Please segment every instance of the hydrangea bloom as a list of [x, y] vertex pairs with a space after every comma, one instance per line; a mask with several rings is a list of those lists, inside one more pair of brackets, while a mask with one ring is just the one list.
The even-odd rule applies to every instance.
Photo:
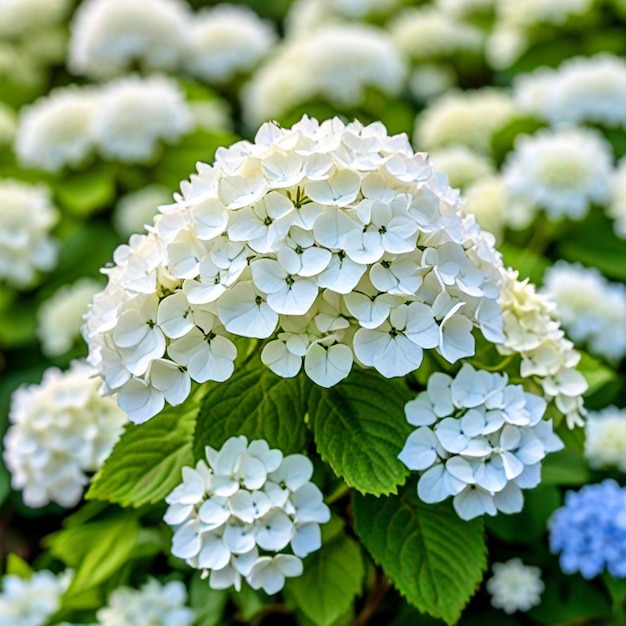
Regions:
[[547, 404], [541, 397], [525, 392], [521, 385], [508, 385], [508, 376], [474, 369], [471, 365], [465, 364], [454, 378], [439, 372], [430, 375], [426, 389], [404, 407], [408, 422], [417, 428], [409, 437], [398, 458], [410, 469], [422, 472], [417, 488], [418, 497], [426, 503], [441, 502], [452, 495], [455, 510], [460, 517], [467, 520], [485, 514], [496, 515], [498, 510], [507, 513], [520, 512], [524, 500], [521, 490], [537, 486], [541, 479], [541, 461], [547, 453], [561, 449], [564, 445], [553, 432], [551, 420], [542, 420]]
[[175, 70], [182, 62], [191, 25], [188, 4], [180, 0], [87, 0], [79, 5], [72, 22], [68, 64], [72, 72], [96, 78], [110, 77], [126, 73], [137, 64], [146, 69]]
[[109, 454], [120, 434], [127, 418], [110, 398], [102, 398], [98, 392], [99, 384], [91, 367], [77, 360], [65, 374], [56, 368], [49, 368], [44, 374], [41, 384], [23, 386], [13, 393], [9, 417], [11, 424], [4, 440], [4, 459], [11, 474], [13, 489], [23, 490], [24, 503], [32, 507], [40, 507], [52, 501], [69, 508], [78, 503], [88, 479], [85, 473], [97, 470]]
[[475, 91], [451, 92], [434, 101], [417, 117], [414, 138], [414, 144], [425, 150], [456, 144], [461, 144], [480, 152], [489, 153], [491, 136], [514, 116], [515, 110], [511, 97], [503, 91], [492, 88], [485, 88]]
[[43, 27], [48, 28], [58, 23], [65, 17], [69, 4], [69, 0], [1, 0], [0, 5], [0, 38], [9, 38], [26, 36], [33, 31]]
[[507, 200], [506, 187], [502, 177], [494, 175], [484, 177], [473, 182], [464, 190], [464, 197], [465, 201], [461, 208], [465, 214], [473, 214], [481, 227], [495, 236], [497, 241], [501, 240], [505, 222]]
[[136, 191], [127, 194], [120, 198], [114, 210], [113, 222], [117, 231], [123, 236], [128, 237], [133, 234], [145, 231], [145, 226], [151, 224], [157, 212], [157, 207], [171, 203], [172, 194], [165, 187], [158, 185], [150, 185]]
[[57, 210], [51, 205], [47, 188], [42, 185], [32, 185], [12, 180], [2, 180], [0, 184], [0, 246], [0, 280], [4, 280], [19, 287], [24, 287], [31, 283], [37, 270], [47, 271], [53, 268], [56, 263], [58, 255], [58, 247], [56, 241], [51, 238], [49, 233], [58, 220]]
[[187, 592], [183, 583], [179, 581], [173, 581], [163, 584], [152, 578], [138, 590], [127, 587], [122, 587], [115, 590], [109, 595], [107, 606], [97, 611], [98, 626], [144, 626], [148, 624], [152, 626], [191, 626], [195, 620], [195, 614], [190, 608], [184, 607], [187, 600]]
[[242, 141], [218, 152], [214, 166], [199, 164], [198, 174], [182, 185], [175, 204], [163, 208], [148, 236], [134, 236], [114, 253], [115, 266], [104, 270], [110, 276], [107, 288], [95, 298], [84, 332], [90, 346], [90, 361], [103, 376], [106, 392], [118, 392], [118, 402], [134, 421], [144, 421], [162, 410], [164, 403], [179, 404], [189, 395], [191, 381], [226, 380], [232, 375], [236, 353], [233, 336], [267, 339], [260, 358], [277, 375], [293, 378], [302, 368], [315, 383], [328, 388], [349, 375], [353, 362], [376, 368], [385, 377], [402, 376], [420, 367], [424, 349], [435, 349], [450, 363], [475, 353], [474, 326], [490, 341], [502, 341], [502, 320], [498, 304], [501, 260], [493, 247], [493, 236], [481, 232], [473, 219], [460, 216], [458, 194], [431, 168], [424, 154], [414, 154], [405, 136], [389, 136], [380, 122], [366, 127], [356, 122], [345, 125], [336, 118], [322, 123], [305, 118], [289, 130], [265, 123], [252, 143]]
[[584, 423], [582, 417], [587, 413], [583, 407], [582, 395], [588, 388], [586, 380], [575, 368], [581, 358], [571, 342], [565, 338], [559, 319], [555, 312], [556, 305], [547, 295], [536, 292], [535, 286], [527, 280], [519, 281], [517, 272], [509, 269], [504, 275], [504, 283], [499, 302], [503, 310], [505, 342], [496, 348], [504, 355], [518, 354], [522, 357], [520, 369], [520, 373], [523, 378], [531, 377], [541, 385], [546, 398], [554, 399], [557, 409], [566, 416], [567, 425], [571, 428]]
[[220, 5], [212, 9], [205, 9], [195, 16], [192, 24], [186, 53], [185, 66], [188, 72], [201, 79], [210, 82], [222, 82], [230, 80], [238, 74], [248, 72], [258, 64], [276, 42], [276, 35], [270, 23], [262, 20], [251, 10], [243, 6], [229, 5]]
[[357, 107], [363, 102], [367, 88], [374, 88], [389, 96], [398, 95], [403, 86], [406, 74], [405, 61], [383, 29], [362, 25], [343, 24], [324, 26], [302, 37], [285, 40], [275, 51], [265, 64], [258, 69], [242, 93], [244, 118], [251, 129], [268, 119], [274, 119], [294, 108], [316, 98], [320, 98], [339, 108]]
[[[206, 459], [198, 462], [195, 468], [183, 467], [183, 482], [170, 493], [166, 500], [169, 505], [164, 520], [175, 528], [171, 552], [193, 567], [202, 570], [212, 588], [220, 589], [232, 586], [240, 590], [242, 576], [251, 587], [272, 594], [282, 589], [286, 578], [302, 574], [302, 559], [321, 547], [320, 524], [330, 520], [330, 512], [319, 489], [310, 480], [314, 467], [307, 457], [297, 454], [284, 457], [280, 450], [270, 448], [265, 440], [254, 440], [249, 445], [246, 436], [231, 437], [219, 451], [206, 447]], [[293, 554], [284, 553], [288, 546]]]
[[610, 203], [607, 208], [607, 213], [615, 220], [613, 225], [616, 235], [622, 239], [626, 239], [626, 159], [622, 159], [613, 176], [612, 183], [612, 190]]
[[491, 160], [482, 154], [478, 153], [463, 145], [449, 145], [449, 146], [431, 151], [430, 156], [431, 161], [436, 169], [446, 174], [451, 186], [457, 188], [463, 188], [492, 174], [494, 170]]
[[585, 427], [586, 431], [584, 454], [592, 468], [616, 468], [626, 473], [626, 409], [621, 410], [614, 406], [610, 406], [601, 411], [595, 412], [589, 412]]
[[38, 168], [46, 171], [55, 172], [69, 165], [74, 166], [83, 162], [93, 149], [94, 142], [91, 130], [97, 102], [95, 89], [70, 87], [54, 89], [50, 94], [37, 100], [34, 104], [24, 107], [20, 114], [15, 141], [15, 151], [20, 162], [25, 166]]
[[541, 595], [545, 587], [541, 577], [541, 570], [537, 567], [524, 565], [520, 558], [513, 558], [504, 563], [493, 563], [493, 575], [486, 583], [487, 590], [491, 596], [491, 604], [509, 614], [519, 611], [527, 611], [541, 602]]
[[48, 356], [59, 356], [69, 351], [80, 336], [80, 330], [89, 304], [93, 298], [101, 289], [99, 282], [90, 278], [84, 278], [71, 285], [67, 285], [60, 288], [47, 300], [42, 304], [38, 311], [38, 324], [37, 333], [42, 345], [42, 352]]
[[48, 623], [49, 618], [60, 608], [60, 601], [61, 597], [68, 587], [71, 580], [71, 573], [67, 572], [58, 576], [47, 570], [43, 570], [38, 572], [34, 572], [28, 581], [13, 575], [8, 575], [2, 578], [2, 590], [0, 594], [0, 626], [43, 626]]
[[544, 290], [555, 303], [557, 312], [570, 337], [576, 342], [587, 343], [591, 351], [609, 359], [618, 360], [626, 356], [626, 287], [618, 283], [610, 283], [596, 268], [586, 268], [579, 264], [570, 264], [564, 261], [559, 261], [546, 271], [544, 278]]
[[626, 578], [626, 488], [620, 487], [616, 481], [608, 479], [599, 484], [587, 485], [577, 492], [570, 491], [566, 493], [564, 506], [555, 511], [548, 523], [550, 550], [554, 553], [560, 553], [560, 568], [567, 574], [578, 572], [586, 579], [593, 578], [605, 570], [614, 577]]
[[576, 220], [582, 219], [593, 203], [602, 204], [608, 202], [611, 191], [612, 155], [610, 146], [601, 136], [590, 130], [566, 127], [553, 130], [542, 130], [532, 136], [520, 136], [516, 141], [514, 151], [508, 155], [502, 170], [506, 185], [510, 204], [507, 218], [510, 224], [517, 227], [525, 227], [529, 225], [537, 212], [543, 208], [550, 220], [558, 220], [564, 217]]
[[184, 95], [175, 81], [163, 76], [156, 76], [144, 79], [137, 76], [130, 76], [112, 82], [102, 88], [93, 122], [93, 135], [99, 151], [104, 157], [125, 162], [142, 162], [151, 159], [155, 154], [159, 141], [175, 141], [192, 128], [191, 113], [184, 99]]

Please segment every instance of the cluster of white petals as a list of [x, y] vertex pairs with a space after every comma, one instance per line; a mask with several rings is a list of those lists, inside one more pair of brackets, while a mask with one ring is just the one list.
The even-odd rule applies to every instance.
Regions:
[[622, 158], [613, 175], [612, 181], [610, 202], [607, 208], [608, 215], [614, 219], [613, 227], [617, 236], [626, 240], [626, 159]]
[[433, 150], [429, 154], [431, 162], [436, 169], [446, 174], [451, 186], [457, 188], [463, 188], [476, 181], [486, 178], [494, 172], [494, 166], [491, 160], [486, 156], [471, 149], [464, 145], [451, 145]]
[[172, 544], [172, 553], [203, 573], [203, 577], [209, 576], [209, 585], [216, 590], [233, 586], [240, 591], [242, 578], [253, 588], [272, 594], [282, 589], [286, 578], [302, 575], [302, 558], [322, 547], [320, 525], [330, 520], [330, 509], [324, 504], [322, 492], [310, 481], [314, 467], [307, 457], [296, 453], [285, 457], [280, 450], [270, 448], [265, 440], [248, 441], [245, 436], [228, 439], [219, 451], [206, 446], [206, 461], [200, 459], [195, 468], [183, 467], [183, 482], [166, 497], [169, 506], [163, 519], [175, 529]]
[[608, 126], [619, 126], [626, 127], [626, 62], [623, 58], [607, 54], [602, 54], [591, 57], [579, 57], [567, 60], [556, 69], [542, 68], [530, 73], [521, 75], [515, 80], [513, 94], [514, 100], [521, 110], [531, 113], [554, 124], [563, 123], [596, 123]]
[[626, 409], [620, 409], [614, 406], [610, 406], [600, 411], [589, 412], [585, 426], [585, 440], [584, 455], [592, 468], [616, 468], [626, 473]]
[[518, 354], [522, 357], [519, 374], [524, 378], [532, 377], [541, 385], [546, 399], [554, 399], [557, 409], [566, 416], [567, 425], [572, 428], [583, 424], [584, 411], [582, 396], [588, 387], [586, 380], [575, 368], [580, 361], [581, 356], [574, 348], [573, 343], [565, 338], [560, 319], [556, 312], [556, 305], [547, 295], [537, 292], [534, 285], [527, 280], [519, 281], [517, 271], [507, 270], [504, 274], [504, 284], [499, 302], [503, 310], [505, 343], [496, 347], [504, 355]]
[[626, 354], [626, 286], [619, 283], [611, 283], [595, 268], [586, 268], [579, 264], [570, 264], [564, 261], [559, 261], [546, 271], [544, 278], [544, 290], [555, 303], [557, 313], [570, 337], [576, 342], [586, 343], [592, 352], [612, 360], [621, 360]]
[[162, 584], [155, 579], [151, 579], [140, 588], [121, 587], [114, 590], [109, 596], [107, 605], [97, 611], [97, 626], [191, 626], [194, 622], [196, 617], [193, 610], [185, 606], [187, 599], [187, 591], [183, 583], [179, 581], [172, 581]]
[[466, 214], [473, 214], [482, 229], [493, 234], [497, 242], [501, 240], [506, 220], [507, 202], [506, 184], [500, 175], [495, 175], [482, 178], [467, 186], [464, 192], [464, 202], [461, 210]]
[[5, 576], [1, 579], [0, 604], [0, 626], [45, 626], [52, 615], [61, 607], [61, 597], [70, 584], [72, 574], [68, 571], [58, 576], [47, 570], [34, 572], [28, 580], [12, 575]]
[[489, 153], [492, 135], [515, 116], [515, 109], [512, 99], [506, 92], [491, 87], [473, 91], [450, 92], [433, 102], [417, 117], [413, 143], [421, 149], [429, 150], [454, 144], [461, 144], [480, 152]]
[[435, 6], [421, 6], [401, 11], [389, 22], [388, 26], [392, 39], [401, 51], [409, 58], [414, 61], [445, 58], [458, 54], [465, 54], [469, 52], [480, 52], [483, 36], [480, 29], [465, 21], [458, 19], [453, 15]]
[[306, 117], [289, 130], [268, 122], [259, 129], [255, 143], [241, 141], [217, 152], [215, 165], [198, 164], [198, 173], [182, 185], [175, 204], [161, 208], [149, 235], [134, 237], [114, 253], [115, 266], [103, 270], [110, 277], [106, 289], [95, 298], [83, 332], [90, 346], [90, 361], [103, 377], [106, 393], [117, 392], [119, 405], [138, 423], [160, 412], [166, 402], [176, 406], [189, 395], [191, 382], [224, 381], [232, 375], [237, 352], [232, 336], [266, 339], [261, 361], [280, 377], [294, 377], [302, 368], [315, 383], [328, 388], [348, 376], [354, 362], [377, 369], [385, 377], [403, 376], [420, 367], [425, 349], [436, 349], [450, 364], [475, 353], [474, 327], [491, 342], [503, 341], [501, 312], [498, 304], [501, 261], [490, 234], [482, 233], [472, 217], [461, 217], [459, 197], [431, 167], [425, 154], [414, 154], [405, 135], [388, 136], [383, 124], [342, 123], [337, 118], [321, 123]]
[[498, 510], [507, 513], [520, 512], [523, 505], [522, 489], [534, 488], [541, 482], [541, 462], [547, 453], [561, 449], [563, 444], [553, 431], [551, 420], [542, 420], [547, 404], [541, 397], [525, 392], [521, 385], [508, 385], [507, 375], [476, 370], [466, 362], [454, 378], [437, 371], [429, 377], [426, 390], [405, 405], [405, 412], [408, 422], [417, 428], [409, 436], [398, 458], [410, 469], [422, 472], [417, 485], [418, 497], [426, 503], [436, 503], [453, 496], [453, 506], [460, 518], [467, 520], [484, 514], [496, 515]]
[[19, 119], [15, 142], [15, 152], [23, 165], [49, 171], [60, 171], [63, 167], [80, 165], [95, 151], [105, 158], [129, 162], [144, 162], [153, 157], [161, 140], [174, 142], [192, 128], [192, 115], [181, 90], [174, 80], [161, 76], [145, 78], [130, 76], [96, 87], [82, 87], [70, 86], [57, 89], [23, 109]]
[[257, 71], [242, 92], [243, 117], [249, 127], [255, 129], [265, 120], [277, 118], [294, 108], [315, 99], [321, 99], [338, 108], [357, 107], [364, 101], [367, 89], [375, 89], [391, 97], [398, 95], [403, 87], [406, 76], [406, 63], [387, 33], [382, 29], [361, 24], [335, 24], [321, 27], [303, 37], [286, 39]]
[[63, 286], [41, 305], [37, 313], [38, 321], [37, 334], [41, 342], [42, 353], [50, 357], [59, 356], [69, 351], [81, 336], [80, 331], [88, 306], [94, 297], [101, 289], [100, 282], [91, 278], [85, 277], [70, 285]]
[[522, 135], [516, 140], [515, 148], [507, 157], [502, 169], [508, 196], [507, 222], [514, 227], [527, 227], [539, 211], [544, 210], [548, 218], [553, 221], [565, 218], [580, 220], [587, 214], [592, 204], [606, 204], [610, 199], [613, 167], [611, 146], [601, 135], [589, 129], [570, 127], [562, 127], [557, 129], [544, 129], [531, 136]]
[[48, 29], [62, 21], [69, 7], [69, 0], [0, 0], [0, 38], [10, 38], [25, 37], [42, 28]]
[[190, 74], [211, 83], [219, 83], [230, 80], [238, 74], [252, 70], [276, 43], [276, 34], [270, 23], [262, 20], [251, 10], [244, 6], [223, 4], [211, 9], [205, 9], [194, 16], [188, 35], [189, 39], [185, 60], [185, 67]]
[[153, 184], [127, 194], [121, 197], [114, 209], [113, 222], [116, 229], [121, 236], [128, 237], [135, 233], [140, 233], [145, 231], [147, 225], [151, 225], [158, 211], [157, 207], [171, 203], [172, 195], [168, 189], [160, 185]]
[[525, 565], [518, 557], [503, 563], [493, 563], [493, 575], [486, 583], [487, 590], [491, 596], [491, 604], [496, 608], [500, 609], [509, 614], [519, 611], [525, 612], [541, 603], [541, 595], [544, 590], [545, 586], [541, 578], [541, 571], [539, 567]]
[[50, 270], [55, 266], [58, 256], [58, 243], [50, 237], [50, 231], [58, 220], [58, 212], [51, 204], [49, 190], [43, 185], [33, 185], [9, 179], [0, 181], [0, 279], [18, 287], [29, 286], [38, 270], [45, 271]]
[[66, 373], [52, 367], [45, 371], [40, 385], [24, 385], [13, 393], [9, 417], [11, 424], [4, 439], [4, 459], [11, 475], [13, 489], [23, 490], [23, 500], [29, 507], [40, 507], [53, 500], [66, 508], [78, 504], [88, 480], [86, 473], [97, 470], [108, 456], [119, 436], [127, 418], [111, 399], [101, 397], [98, 391], [99, 383], [92, 368], [80, 361], [74, 361]]
[[189, 8], [186, 2], [179, 0], [86, 0], [79, 5], [72, 22], [68, 61], [69, 68], [74, 73], [96, 78], [104, 78], [126, 73], [138, 64], [144, 69], [175, 70], [181, 64], [185, 54], [190, 25]]

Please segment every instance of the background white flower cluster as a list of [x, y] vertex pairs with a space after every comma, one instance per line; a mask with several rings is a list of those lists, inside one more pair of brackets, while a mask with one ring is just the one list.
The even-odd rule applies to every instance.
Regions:
[[[190, 566], [202, 570], [204, 576], [209, 576], [209, 585], [215, 589], [234, 587], [241, 590], [242, 576], [253, 589], [262, 589], [270, 595], [282, 589], [286, 577], [301, 576], [303, 569], [301, 558], [321, 548], [320, 524], [330, 521], [330, 511], [324, 503], [321, 491], [310, 481], [314, 466], [306, 456], [295, 454], [284, 457], [280, 450], [273, 449], [263, 440], [248, 441], [245, 436], [228, 439], [219, 451], [206, 446], [206, 462], [200, 459], [195, 468], [183, 467], [183, 482], [165, 498], [169, 505], [164, 520], [175, 528], [172, 544], [172, 554], [187, 561]], [[289, 547], [294, 554], [283, 553]]]

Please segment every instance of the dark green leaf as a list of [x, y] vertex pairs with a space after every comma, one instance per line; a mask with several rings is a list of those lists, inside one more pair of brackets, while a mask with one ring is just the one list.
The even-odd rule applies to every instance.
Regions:
[[549, 454], [542, 463], [542, 484], [547, 485], [551, 484], [555, 485], [570, 486], [582, 485], [589, 481], [590, 477], [589, 466], [583, 457], [574, 450], [565, 449], [558, 452]]
[[78, 216], [87, 216], [111, 204], [115, 197], [115, 181], [113, 169], [108, 165], [93, 166], [86, 170], [64, 176], [55, 183], [54, 189], [61, 204], [72, 213]]
[[209, 587], [208, 580], [201, 579], [200, 573], [196, 573], [192, 578], [189, 590], [190, 600], [190, 607], [194, 610], [196, 617], [195, 626], [219, 626], [224, 623], [223, 615], [229, 596], [229, 590], [216, 590]]

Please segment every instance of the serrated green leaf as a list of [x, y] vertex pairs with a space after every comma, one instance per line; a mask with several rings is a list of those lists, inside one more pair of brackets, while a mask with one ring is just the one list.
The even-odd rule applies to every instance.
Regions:
[[194, 453], [197, 458], [204, 458], [205, 446], [210, 445], [219, 449], [231, 436], [244, 435], [251, 440], [261, 438], [266, 440], [271, 447], [278, 448], [285, 454], [302, 451], [306, 443], [306, 426], [304, 421], [307, 410], [307, 396], [308, 380], [303, 376], [287, 379], [275, 375], [256, 358], [239, 370], [229, 379], [222, 383], [206, 383], [206, 391], [194, 433]]
[[318, 626], [331, 626], [349, 610], [356, 596], [360, 593], [365, 572], [361, 550], [359, 544], [351, 538], [343, 534], [324, 544], [321, 549], [308, 557], [304, 564], [304, 572], [300, 577], [288, 579], [285, 589], [300, 611]]
[[107, 460], [94, 478], [91, 486], [86, 495], [87, 499], [104, 500], [126, 506], [137, 507], [162, 501], [165, 497], [181, 480], [181, 470], [183, 466], [190, 466], [194, 464], [192, 446], [193, 429], [198, 412], [198, 391], [179, 407], [169, 407], [159, 414], [143, 424], [137, 425], [129, 423]]
[[400, 380], [389, 380], [370, 370], [355, 369], [347, 379], [328, 389], [317, 387], [312, 388], [309, 400], [309, 414], [317, 449], [323, 459], [329, 463], [336, 474], [344, 478], [346, 483], [363, 493], [369, 493], [377, 495], [395, 493], [408, 475], [408, 470], [397, 458], [411, 431], [404, 414], [404, 405], [413, 396]]
[[354, 501], [355, 528], [364, 545], [392, 582], [407, 599], [421, 611], [453, 624], [458, 620], [463, 609], [479, 585], [487, 564], [487, 557], [482, 518], [464, 522], [456, 514], [448, 502], [430, 506], [420, 501], [415, 492], [415, 485], [412, 481], [398, 497], [377, 498], [355, 494]]

